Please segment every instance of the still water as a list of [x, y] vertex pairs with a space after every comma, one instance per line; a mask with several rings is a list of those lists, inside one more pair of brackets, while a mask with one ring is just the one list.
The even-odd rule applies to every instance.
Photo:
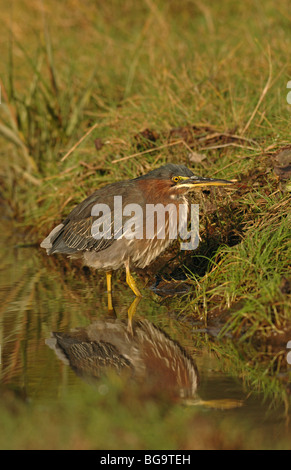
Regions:
[[183, 403], [183, 409], [198, 407], [204, 417], [227, 421], [236, 429], [250, 429], [260, 437], [258, 446], [279, 447], [282, 440], [284, 448], [291, 446], [289, 420], [283, 403], [275, 404], [244, 380], [243, 374], [233, 366], [231, 358], [217, 352], [216, 339], [208, 337], [201, 324], [194, 326], [179, 319], [170, 302], [165, 305], [151, 290], [145, 290], [145, 296], [137, 307], [133, 336], [127, 329], [127, 311], [133, 299], [130, 291], [123, 283], [114, 282], [114, 301], [115, 311], [108, 315], [105, 279], [97, 274], [91, 275], [76, 270], [68, 261], [49, 258], [36, 246], [26, 245], [22, 236], [7, 228], [8, 220], [2, 220], [3, 226], [0, 236], [0, 290], [1, 294], [0, 323], [1, 362], [0, 366], [1, 390], [13, 390], [28, 403], [44, 404], [55, 402], [67, 391], [80, 391], [80, 400], [85, 387], [91, 387], [95, 384], [99, 393], [106, 393], [109, 384], [103, 380], [110, 373], [125, 377], [127, 387], [136, 382], [143, 390], [143, 400], [152, 399]]

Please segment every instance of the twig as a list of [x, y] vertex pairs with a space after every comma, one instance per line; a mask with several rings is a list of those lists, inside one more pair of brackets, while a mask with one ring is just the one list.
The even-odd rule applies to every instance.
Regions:
[[246, 125], [243, 130], [242, 133], [243, 134], [246, 132], [255, 116], [261, 103], [266, 95], [270, 87], [271, 82], [272, 78], [272, 66], [270, 54], [270, 47], [268, 51], [269, 59], [269, 75], [265, 86], [260, 97], [256, 106]]
[[164, 148], [180, 144], [186, 145], [184, 141], [180, 139], [180, 140], [166, 144], [162, 145], [158, 147], [140, 152], [118, 159], [113, 160], [111, 163], [115, 163], [127, 160], [144, 154], [153, 152], [161, 149]]
[[210, 146], [202, 147], [199, 149], [200, 151], [205, 150], [210, 150], [227, 147], [231, 146], [236, 147], [247, 149], [254, 150], [254, 148], [249, 146], [239, 144], [231, 142], [229, 143], [216, 145], [214, 146]]
[[231, 166], [232, 166], [232, 165], [237, 163], [237, 161], [234, 161], [232, 162], [220, 169], [214, 172], [213, 172], [211, 176], [213, 176], [220, 172], [221, 171], [222, 171], [227, 168]]
[[78, 168], [79, 165], [75, 165], [75, 166], [68, 168], [62, 172], [57, 174], [48, 176], [43, 178], [43, 181], [48, 181], [54, 179], [54, 178], [58, 178], [67, 174], [77, 168]]
[[260, 146], [255, 140], [241, 136], [242, 135], [237, 135], [226, 133], [222, 133], [219, 135], [232, 138], [236, 140], [242, 140], [253, 144], [259, 147]]
[[79, 140], [61, 159], [60, 162], [63, 162], [85, 139], [92, 131], [98, 127], [99, 127], [104, 124], [96, 123], [95, 123]]

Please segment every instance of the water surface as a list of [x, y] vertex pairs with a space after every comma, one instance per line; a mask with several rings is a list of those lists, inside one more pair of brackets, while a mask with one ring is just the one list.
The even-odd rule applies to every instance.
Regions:
[[1, 373], [1, 390], [14, 390], [28, 403], [46, 404], [56, 402], [69, 391], [80, 392], [80, 401], [85, 387], [97, 386], [98, 393], [105, 393], [108, 388], [106, 376], [114, 374], [124, 378], [124, 387], [131, 387], [134, 383], [143, 389], [143, 400], [155, 399], [182, 403], [181, 413], [185, 413], [185, 406], [190, 408], [198, 406], [204, 416], [228, 421], [236, 429], [251, 429], [254, 434], [260, 436], [259, 442], [273, 442], [274, 447], [280, 447], [281, 440], [288, 441], [290, 431], [283, 404], [272, 406], [269, 399], [245, 383], [240, 374], [236, 375], [230, 358], [228, 362], [212, 352], [214, 340], [201, 331], [201, 324], [196, 327], [180, 320], [169, 302], [167, 308], [151, 290], [145, 290], [145, 296], [138, 306], [133, 338], [127, 331], [127, 311], [133, 300], [132, 293], [121, 281], [114, 283], [114, 298], [115, 314], [108, 315], [105, 281], [100, 274], [89, 275], [77, 269], [67, 261], [56, 262], [54, 258], [49, 258], [36, 246], [30, 246], [20, 233], [16, 233], [5, 219], [0, 237], [1, 268], [0, 273], [1, 304], [0, 309]]

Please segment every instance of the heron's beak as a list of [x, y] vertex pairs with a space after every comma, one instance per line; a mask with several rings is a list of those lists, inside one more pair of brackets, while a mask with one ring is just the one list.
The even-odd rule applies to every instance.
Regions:
[[201, 187], [216, 186], [225, 186], [234, 184], [237, 180], [229, 180], [210, 178], [202, 177], [193, 175], [192, 177], [188, 178], [186, 177], [181, 180], [176, 186], [176, 188], [186, 188], [184, 187], [191, 188]]

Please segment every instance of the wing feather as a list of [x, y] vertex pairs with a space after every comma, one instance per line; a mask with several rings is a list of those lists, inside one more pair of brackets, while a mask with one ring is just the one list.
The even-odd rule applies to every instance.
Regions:
[[[59, 253], [71, 254], [82, 251], [94, 251], [99, 252], [111, 246], [114, 242], [114, 196], [122, 196], [122, 208], [129, 202], [136, 201], [142, 201], [143, 196], [140, 192], [139, 187], [130, 180], [126, 182], [114, 183], [98, 190], [75, 207], [64, 221], [58, 226], [58, 230], [54, 229], [51, 233], [42, 243], [42, 247], [47, 249], [48, 254]], [[103, 224], [101, 232], [96, 231], [94, 224], [98, 217], [92, 215], [92, 209], [97, 204], [104, 204], [104, 200], [110, 209], [108, 213], [103, 213]]]

